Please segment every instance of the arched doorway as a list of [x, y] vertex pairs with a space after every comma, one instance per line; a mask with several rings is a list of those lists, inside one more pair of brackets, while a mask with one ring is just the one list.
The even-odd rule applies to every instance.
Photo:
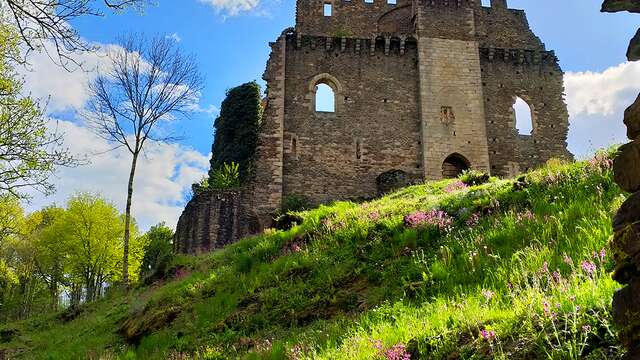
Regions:
[[470, 168], [470, 164], [468, 160], [463, 156], [459, 154], [455, 153], [447, 157], [443, 163], [442, 168], [442, 174], [444, 178], [456, 178], [462, 174], [462, 173]]

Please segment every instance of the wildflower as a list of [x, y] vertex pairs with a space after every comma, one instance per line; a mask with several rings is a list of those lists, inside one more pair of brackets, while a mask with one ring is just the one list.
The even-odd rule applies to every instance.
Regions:
[[582, 329], [585, 333], [589, 333], [591, 330], [592, 329], [590, 325], [584, 325], [582, 328]]
[[493, 342], [496, 338], [496, 334], [495, 331], [491, 330], [482, 330], [481, 333], [482, 338], [487, 341], [489, 342]]
[[406, 349], [405, 345], [401, 344], [397, 344], [392, 347], [392, 348], [385, 351], [384, 356], [386, 360], [410, 360], [411, 356], [406, 350]]
[[482, 295], [485, 299], [488, 302], [492, 300], [494, 298], [495, 294], [493, 291], [484, 289], [482, 291]]
[[567, 255], [565, 254], [563, 258], [563, 262], [568, 265], [573, 265], [573, 259]]
[[459, 180], [450, 184], [443, 189], [444, 192], [447, 193], [451, 193], [464, 189], [468, 187], [466, 184]]
[[543, 304], [543, 310], [545, 315], [549, 316], [550, 314], [550, 306], [548, 302], [544, 301]]
[[433, 210], [429, 212], [425, 212], [419, 211], [415, 213], [405, 216], [404, 220], [405, 226], [412, 228], [416, 228], [425, 226], [430, 227], [434, 227], [442, 231], [446, 232], [450, 230], [453, 224], [453, 218], [443, 211], [439, 210]]
[[470, 217], [466, 222], [467, 226], [471, 226], [470, 227], [477, 225], [481, 219], [481, 215], [479, 213], [475, 213], [470, 216]]
[[577, 299], [575, 295], [573, 296], [572, 297], [571, 295], [570, 300], [573, 304], [576, 300]]
[[555, 283], [560, 283], [561, 281], [561, 275], [559, 271], [557, 270], [552, 273], [552, 277]]
[[543, 265], [542, 271], [545, 273], [548, 273], [549, 271], [548, 262], [545, 261]]
[[380, 218], [380, 214], [376, 211], [368, 214], [368, 218], [373, 221], [378, 221]]
[[595, 272], [596, 272], [597, 268], [597, 266], [591, 261], [586, 261], [586, 260], [581, 263], [581, 267], [584, 272], [587, 273], [588, 276], [592, 277]]
[[600, 251], [599, 256], [600, 254], [600, 261], [603, 262], [605, 261], [606, 255], [606, 251], [603, 247]]

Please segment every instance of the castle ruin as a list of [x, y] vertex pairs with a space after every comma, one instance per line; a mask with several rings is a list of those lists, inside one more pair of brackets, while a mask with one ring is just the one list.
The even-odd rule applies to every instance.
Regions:
[[[385, 174], [392, 174], [406, 184], [455, 176], [467, 169], [476, 169], [498, 176], [512, 176], [540, 165], [552, 158], [571, 158], [567, 149], [568, 113], [563, 97], [563, 72], [553, 51], [549, 51], [529, 27], [525, 12], [508, 8], [506, 0], [491, 0], [490, 6], [483, 6], [479, 0], [297, 0], [295, 28], [286, 29], [271, 46], [272, 51], [264, 77], [267, 84], [267, 97], [252, 183], [240, 191], [208, 194], [191, 201], [181, 218], [177, 228], [176, 251], [187, 252], [215, 248], [270, 226], [272, 217], [287, 196], [303, 196], [316, 204], [345, 199], [368, 199], [380, 193]], [[532, 131], [521, 135], [517, 129], [514, 104], [518, 98], [524, 100], [531, 109]], [[334, 98], [329, 110], [319, 111], [316, 102], [321, 86]]]

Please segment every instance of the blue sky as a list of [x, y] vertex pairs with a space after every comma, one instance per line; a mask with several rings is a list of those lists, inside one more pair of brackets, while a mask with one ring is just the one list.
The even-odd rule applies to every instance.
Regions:
[[[201, 111], [179, 123], [179, 133], [184, 136], [179, 144], [150, 147], [137, 180], [134, 212], [143, 228], [163, 219], [173, 226], [184, 204], [184, 197], [191, 184], [206, 173], [212, 138], [212, 124], [226, 89], [248, 81], [260, 80], [270, 51], [268, 43], [275, 40], [284, 28], [295, 25], [295, 1], [288, 0], [157, 0], [155, 6], [148, 7], [143, 14], [132, 12], [99, 18], [91, 17], [79, 19], [72, 23], [83, 38], [102, 46], [112, 45], [120, 34], [141, 33], [174, 37], [185, 52], [194, 54], [207, 82], [200, 100]], [[625, 140], [621, 115], [624, 109], [640, 91], [640, 65], [625, 63], [625, 54], [628, 43], [640, 23], [640, 17], [627, 14], [601, 14], [599, 0], [509, 0], [510, 7], [526, 10], [532, 28], [551, 50], [555, 50], [567, 75], [565, 81], [572, 125], [569, 142], [571, 151], [582, 157], [599, 147]], [[98, 156], [99, 149], [105, 146], [86, 129], [76, 113], [87, 100], [85, 85], [93, 75], [84, 72], [66, 73], [52, 65], [45, 56], [35, 54], [32, 59], [33, 71], [25, 73], [26, 86], [34, 95], [44, 98], [50, 96], [49, 115], [60, 122], [73, 151], [90, 154], [92, 164], [81, 169], [65, 169], [58, 174], [57, 183], [60, 191], [53, 197], [36, 196], [30, 207], [35, 208], [54, 202], [63, 203], [67, 197], [77, 191], [99, 191], [119, 206], [123, 203], [122, 194], [126, 178], [127, 155], [119, 153]], [[91, 65], [100, 64], [100, 58], [87, 54], [79, 57]]]
[[[202, 100], [203, 108], [212, 105], [218, 107], [222, 100], [226, 89], [250, 80], [260, 80], [269, 52], [268, 42], [276, 39], [284, 28], [295, 25], [295, 4], [293, 0], [264, 2], [256, 9], [229, 16], [228, 12], [197, 0], [159, 0], [156, 6], [150, 7], [142, 14], [131, 12], [122, 15], [99, 18], [84, 18], [74, 24], [82, 36], [92, 41], [103, 43], [113, 43], [120, 34], [136, 33], [177, 35], [184, 51], [195, 54], [207, 81]], [[623, 62], [628, 41], [635, 33], [639, 18], [629, 14], [603, 14], [599, 13], [600, 1], [588, 0], [510, 0], [509, 6], [526, 10], [532, 27], [550, 49], [556, 50], [564, 70], [568, 72], [589, 71], [601, 71]], [[184, 123], [185, 142], [205, 154], [211, 146], [211, 118], [201, 114]]]

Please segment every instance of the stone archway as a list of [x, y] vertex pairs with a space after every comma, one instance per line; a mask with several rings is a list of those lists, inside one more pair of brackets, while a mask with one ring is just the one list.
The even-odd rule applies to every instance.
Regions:
[[465, 171], [470, 169], [470, 162], [463, 156], [457, 153], [455, 153], [448, 156], [444, 161], [442, 167], [442, 174], [444, 178], [456, 178], [462, 174]]

